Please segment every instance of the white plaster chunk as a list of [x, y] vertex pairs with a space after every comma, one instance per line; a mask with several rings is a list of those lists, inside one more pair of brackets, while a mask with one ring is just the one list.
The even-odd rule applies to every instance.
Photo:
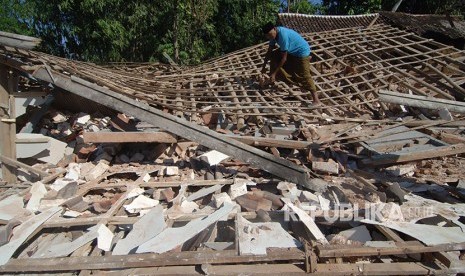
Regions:
[[143, 195], [139, 195], [136, 199], [132, 200], [134, 201], [127, 205], [124, 205], [125, 210], [129, 212], [130, 213], [136, 213], [140, 211], [145, 209], [149, 209], [159, 204], [159, 201], [147, 197]]
[[200, 209], [199, 205], [194, 202], [190, 201], [183, 201], [180, 206], [180, 210], [184, 213], [191, 213], [195, 211], [196, 210]]
[[99, 162], [89, 173], [84, 176], [85, 180], [88, 181], [94, 180], [101, 176], [102, 175], [109, 169], [109, 165], [105, 162]]
[[144, 189], [139, 187], [136, 187], [134, 188], [127, 194], [126, 199], [130, 199], [131, 198], [136, 197], [144, 193], [145, 191]]
[[349, 240], [358, 241], [364, 243], [372, 240], [372, 238], [366, 226], [362, 225], [362, 226], [355, 227], [351, 229], [345, 230], [340, 232], [339, 235], [343, 236]]
[[259, 255], [266, 255], [266, 248], [291, 248], [301, 246], [300, 242], [291, 236], [287, 231], [283, 229], [280, 223], [276, 222], [256, 223], [252, 223], [239, 215], [238, 219], [239, 229], [236, 231], [239, 231], [239, 249], [240, 255], [248, 254]]
[[237, 183], [230, 185], [229, 195], [233, 201], [235, 198], [245, 194], [247, 194], [247, 185], [243, 182], [241, 183]]
[[214, 194], [213, 197], [213, 202], [216, 208], [219, 208], [223, 203], [227, 202], [232, 204], [232, 200], [230, 196], [226, 193], [225, 192], [218, 194]]
[[91, 118], [91, 116], [85, 113], [80, 113], [79, 112], [78, 117], [76, 121], [76, 125], [77, 124], [81, 126], [84, 126]]
[[67, 117], [63, 114], [59, 112], [56, 112], [52, 117], [52, 121], [56, 124], [64, 122], [67, 120]]
[[164, 175], [167, 176], [174, 176], [179, 175], [179, 168], [176, 166], [168, 166], [166, 167], [165, 167], [164, 171]]
[[63, 217], [74, 218], [78, 217], [82, 215], [82, 213], [76, 211], [70, 210], [65, 211], [62, 215]]
[[80, 165], [77, 163], [71, 163], [68, 165], [67, 172], [67, 173], [64, 178], [76, 181], [79, 179], [81, 171]]
[[211, 225], [229, 214], [233, 210], [234, 206], [230, 204], [225, 204], [224, 206], [216, 211], [212, 214], [207, 216], [207, 217], [195, 219], [189, 222], [184, 227], [168, 228], [153, 238], [141, 245], [139, 247], [136, 252], [139, 253], [151, 252], [156, 253], [163, 253], [171, 250], [181, 245], [198, 234]]
[[101, 224], [98, 228], [97, 232], [98, 234], [97, 241], [97, 245], [99, 249], [106, 251], [110, 251], [112, 244], [114, 236], [114, 235], [111, 230], [106, 227], [105, 225]]
[[199, 156], [201, 157], [207, 157], [209, 165], [212, 166], [216, 165], [225, 160], [229, 158], [229, 156], [222, 153], [218, 151], [214, 150], [210, 151]]
[[267, 255], [267, 248], [293, 248], [301, 246], [300, 242], [294, 238], [286, 231], [282, 228], [281, 224], [276, 222], [258, 223], [252, 223], [241, 216], [238, 217], [239, 233], [239, 247], [240, 255], [248, 254], [259, 255]]
[[329, 200], [325, 198], [320, 195], [318, 195], [318, 197], [321, 209], [324, 210], [329, 210], [330, 208], [330, 202], [331, 204], [330, 200]]
[[409, 164], [405, 165], [398, 165], [389, 167], [385, 169], [388, 173], [394, 176], [401, 176], [405, 175], [409, 176], [413, 176], [416, 166], [413, 164]]
[[4, 220], [7, 221], [13, 219], [13, 218], [18, 216], [22, 216], [25, 214], [30, 213], [24, 207], [23, 198], [17, 195], [12, 195], [0, 201], [0, 220]]
[[39, 210], [40, 202], [45, 195], [47, 194], [47, 190], [44, 184], [40, 182], [37, 182], [32, 185], [30, 192], [32, 195], [29, 200], [27, 204], [26, 209], [31, 211], [34, 212]]

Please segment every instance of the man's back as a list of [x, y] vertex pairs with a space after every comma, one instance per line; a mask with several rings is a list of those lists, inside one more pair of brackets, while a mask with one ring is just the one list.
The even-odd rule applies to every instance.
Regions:
[[307, 41], [299, 34], [293, 30], [283, 27], [277, 27], [278, 33], [276, 40], [271, 40], [269, 45], [274, 45], [276, 42], [280, 47], [280, 51], [287, 51], [291, 55], [297, 57], [305, 57], [310, 55], [310, 47]]

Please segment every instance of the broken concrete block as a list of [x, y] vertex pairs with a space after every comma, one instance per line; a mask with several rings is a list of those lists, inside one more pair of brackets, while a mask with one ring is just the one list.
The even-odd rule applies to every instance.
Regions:
[[78, 114], [78, 118], [76, 119], [76, 123], [78, 126], [82, 126], [86, 125], [87, 122], [91, 119], [90, 115], [81, 112], [81, 113]]
[[389, 167], [385, 169], [388, 173], [394, 176], [401, 176], [405, 175], [409, 176], [413, 176], [416, 166], [413, 164], [408, 164], [404, 165], [398, 165]]
[[55, 112], [51, 117], [52, 121], [56, 124], [64, 122], [68, 119], [67, 118], [63, 113], [59, 112]]
[[242, 195], [247, 194], [247, 186], [245, 182], [240, 182], [236, 183], [236, 178], [235, 180], [235, 184], [231, 185], [230, 187], [229, 194], [232, 200], [233, 200], [237, 197]]
[[206, 157], [205, 161], [206, 160], [210, 166], [213, 166], [219, 164], [220, 162], [225, 160], [229, 158], [229, 156], [215, 150], [212, 151], [208, 152], [203, 154], [199, 156], [201, 160], [205, 160], [201, 157]]
[[219, 194], [214, 194], [213, 197], [213, 202], [215, 207], [217, 208], [221, 207], [222, 204], [226, 202], [231, 203], [232, 203], [232, 199], [231, 198], [227, 193], [224, 192]]
[[176, 166], [168, 166], [166, 167], [165, 167], [164, 171], [164, 175], [167, 176], [172, 176], [179, 175], [179, 168]]
[[312, 169], [316, 171], [333, 174], [339, 174], [339, 164], [333, 160], [331, 159], [330, 158], [327, 162], [323, 162], [313, 161], [312, 164]]
[[101, 176], [102, 175], [109, 169], [109, 165], [106, 162], [102, 161], [101, 161], [88, 173], [84, 176], [85, 180], [88, 181], [94, 180]]
[[372, 240], [372, 238], [368, 230], [365, 225], [361, 225], [363, 226], [354, 227], [354, 228], [343, 231], [342, 231], [338, 234], [344, 237], [345, 237], [350, 240], [357, 241], [364, 243]]

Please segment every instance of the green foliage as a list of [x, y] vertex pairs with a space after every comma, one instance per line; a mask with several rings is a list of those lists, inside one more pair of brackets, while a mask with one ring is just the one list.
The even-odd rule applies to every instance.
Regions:
[[[449, 13], [455, 15], [463, 15], [465, 12], [465, 2], [462, 0], [404, 0], [397, 10], [399, 12], [403, 12], [417, 14], [444, 14]], [[383, 0], [382, 6], [383, 10], [391, 10], [394, 6], [398, 0]]]
[[322, 11], [322, 6], [318, 4], [313, 4], [308, 0], [288, 0], [282, 2], [281, 9], [284, 13], [285, 12], [289, 11], [291, 13], [310, 14], [314, 14], [321, 13]]
[[268, 22], [276, 22], [279, 3], [274, 1], [260, 0], [253, 1], [249, 0], [238, 1], [232, 0], [219, 0], [219, 9], [217, 14], [214, 18], [221, 48], [216, 50], [220, 53], [227, 53], [235, 50], [253, 45], [259, 42], [263, 42], [264, 38], [260, 30], [262, 25]]
[[377, 12], [381, 10], [381, 6], [382, 0], [323, 0], [322, 3], [325, 8], [326, 8], [327, 14], [338, 15], [349, 15], [360, 14], [373, 13]]
[[32, 12], [34, 8], [32, 4], [26, 1], [20, 0], [0, 0], [0, 31], [8, 32], [25, 35], [33, 35], [33, 31], [30, 27], [31, 17]]

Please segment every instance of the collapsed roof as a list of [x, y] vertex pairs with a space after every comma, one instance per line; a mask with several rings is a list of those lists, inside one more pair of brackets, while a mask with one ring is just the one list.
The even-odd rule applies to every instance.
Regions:
[[[66, 203], [34, 215], [20, 226], [20, 234], [2, 248], [0, 272], [30, 271], [61, 271], [138, 268], [156, 266], [175, 266], [179, 273], [181, 266], [200, 265], [205, 273], [216, 269], [204, 264], [217, 264], [221, 273], [247, 271], [247, 265], [231, 268], [224, 264], [248, 263], [269, 263], [267, 268], [255, 271], [269, 273], [270, 267], [284, 273], [294, 272], [349, 273], [356, 271], [374, 275], [384, 273], [399, 274], [406, 271], [413, 274], [460, 271], [464, 266], [454, 267], [456, 260], [443, 251], [464, 250], [460, 227], [465, 215], [461, 204], [451, 205], [412, 195], [405, 196], [406, 191], [430, 190], [437, 196], [458, 204], [463, 197], [459, 187], [439, 187], [411, 181], [404, 172], [397, 172], [399, 178], [387, 180], [371, 170], [352, 170], [348, 163], [349, 156], [359, 161], [360, 166], [393, 164], [463, 153], [465, 149], [460, 134], [463, 123], [460, 119], [465, 110], [461, 101], [465, 96], [464, 52], [454, 48], [387, 24], [377, 15], [338, 17], [325, 17], [282, 14], [280, 18], [283, 24], [301, 31], [312, 46], [312, 74], [324, 105], [323, 109], [309, 109], [305, 90], [279, 81], [274, 86], [260, 87], [258, 77], [267, 45], [264, 43], [234, 52], [192, 68], [165, 67], [143, 64], [125, 64], [105, 66], [69, 60], [33, 51], [7, 46], [0, 47], [0, 63], [10, 70], [7, 76], [18, 74], [31, 82], [20, 84], [18, 95], [34, 87], [70, 92], [134, 117], [181, 137], [227, 154], [235, 159], [269, 172], [285, 180], [272, 187], [273, 191], [281, 190], [281, 196], [248, 186], [250, 182], [227, 179], [208, 184], [202, 181], [186, 187], [181, 180], [175, 183], [141, 181], [150, 174], [139, 175], [136, 181], [129, 183], [105, 179], [130, 172], [124, 165], [115, 165], [114, 171], [77, 186], [70, 185], [67, 189], [76, 191]], [[405, 207], [429, 204], [435, 206], [435, 218], [427, 222], [415, 223], [420, 217], [407, 218], [389, 217], [387, 222], [368, 221], [359, 227], [348, 229], [343, 244], [328, 244], [328, 228], [340, 229], [337, 222], [313, 221], [304, 206], [317, 208], [318, 218], [323, 218], [322, 212], [341, 203], [361, 200], [381, 202], [391, 216], [400, 206], [388, 200], [394, 199]], [[70, 246], [64, 246], [59, 235], [54, 236], [56, 246], [50, 249], [50, 258], [42, 258], [48, 248], [33, 252], [39, 259], [28, 258], [27, 264], [15, 253], [22, 243], [31, 239], [36, 230], [40, 232], [43, 222], [46, 229], [99, 225], [99, 229], [92, 227], [70, 243], [88, 243], [101, 235], [102, 224], [119, 234], [118, 248], [98, 250], [82, 257]], [[199, 203], [227, 186], [230, 194], [236, 193], [230, 184], [239, 185], [245, 194], [233, 201], [248, 212], [232, 213], [233, 207], [227, 203], [221, 204], [220, 193], [211, 198], [215, 204], [187, 214], [189, 223], [170, 227], [179, 222], [172, 218], [165, 226], [164, 206], [183, 207], [182, 203]], [[309, 124], [347, 123], [356, 123], [335, 128], [330, 137], [305, 136], [305, 140], [262, 140], [254, 134], [281, 127], [285, 130], [315, 130]], [[80, 209], [83, 195], [89, 197], [103, 189], [113, 197], [105, 201], [108, 209], [98, 216], [66, 219], [60, 215], [61, 208]], [[227, 232], [232, 225], [217, 223], [224, 216], [229, 216], [236, 234], [234, 242], [212, 242], [217, 251], [183, 251], [179, 253], [166, 252], [179, 246], [191, 249], [215, 236], [212, 232]], [[273, 155], [244, 143], [248, 136], [252, 145], [262, 146], [266, 141], [271, 148], [294, 142], [289, 148], [302, 150], [312, 165], [288, 161], [278, 153]], [[138, 188], [139, 197], [155, 204], [155, 194], [162, 203], [140, 219], [122, 210], [123, 203], [131, 201], [135, 184]], [[456, 127], [449, 140], [460, 141], [451, 145], [414, 130], [438, 125]], [[54, 181], [63, 171], [51, 175], [3, 156], [1, 163], [28, 169], [40, 175], [43, 183]], [[361, 145], [375, 156], [361, 154], [357, 149], [341, 159], [332, 142]], [[436, 252], [436, 267], [428, 267], [410, 255], [404, 259], [394, 256], [406, 253]], [[149, 229], [161, 234], [138, 248], [121, 249], [128, 240], [147, 238], [144, 230]], [[366, 241], [368, 229], [387, 240], [372, 249], [360, 245]], [[290, 227], [291, 231], [282, 233], [280, 224], [269, 221], [272, 217], [285, 226], [290, 220], [282, 220], [283, 212], [292, 211], [292, 219], [302, 223]], [[448, 122], [422, 109], [435, 110], [446, 106], [453, 114]], [[399, 114], [408, 114], [406, 106], [420, 106], [411, 112], [423, 120], [397, 121]], [[317, 181], [310, 181], [311, 177], [330, 179], [334, 185], [325, 195]], [[339, 177], [339, 171], [315, 174], [318, 165], [331, 165], [348, 173]], [[320, 149], [323, 157], [332, 162], [321, 162], [320, 157], [312, 159], [312, 149]], [[253, 242], [283, 249], [258, 251]], [[173, 199], [174, 191], [159, 191], [161, 187], [179, 187], [177, 198]], [[173, 151], [177, 150], [178, 137], [172, 135], [164, 144], [175, 144]], [[392, 256], [393, 264], [380, 263], [379, 256]], [[19, 195], [10, 202], [16, 206], [23, 205], [23, 198]], [[362, 235], [355, 245], [350, 243], [352, 232]], [[362, 265], [351, 261], [370, 257], [371, 263]], [[195, 192], [187, 189], [198, 185], [213, 185]], [[268, 233], [279, 234], [279, 238], [259, 239]], [[450, 175], [461, 175], [458, 168], [448, 168]], [[264, 216], [260, 211], [264, 204], [272, 210]], [[2, 123], [14, 122], [4, 111]], [[108, 189], [124, 189], [117, 197]], [[93, 203], [93, 209], [103, 208], [102, 201]], [[221, 246], [235, 246], [234, 250], [217, 250]], [[163, 254], [132, 254], [134, 249], [138, 252], [155, 252]], [[41, 182], [34, 183], [35, 192], [40, 192]], [[214, 130], [208, 129], [208, 121], [214, 121]], [[305, 269], [294, 266], [295, 262], [306, 265]], [[407, 242], [403, 240], [407, 235], [415, 238]], [[427, 235], [417, 235], [425, 230], [432, 231]], [[1, 101], [2, 109], [8, 110], [8, 105]], [[358, 194], [344, 192], [349, 187]], [[152, 193], [153, 200], [141, 196]], [[252, 220], [265, 220], [254, 224], [244, 218]], [[363, 127], [373, 127], [369, 134]], [[52, 241], [45, 237], [42, 244]], [[130, 230], [124, 225], [134, 225]], [[177, 209], [173, 217], [180, 215]], [[302, 244], [297, 237], [305, 239]], [[272, 216], [265, 222], [266, 215]]]

